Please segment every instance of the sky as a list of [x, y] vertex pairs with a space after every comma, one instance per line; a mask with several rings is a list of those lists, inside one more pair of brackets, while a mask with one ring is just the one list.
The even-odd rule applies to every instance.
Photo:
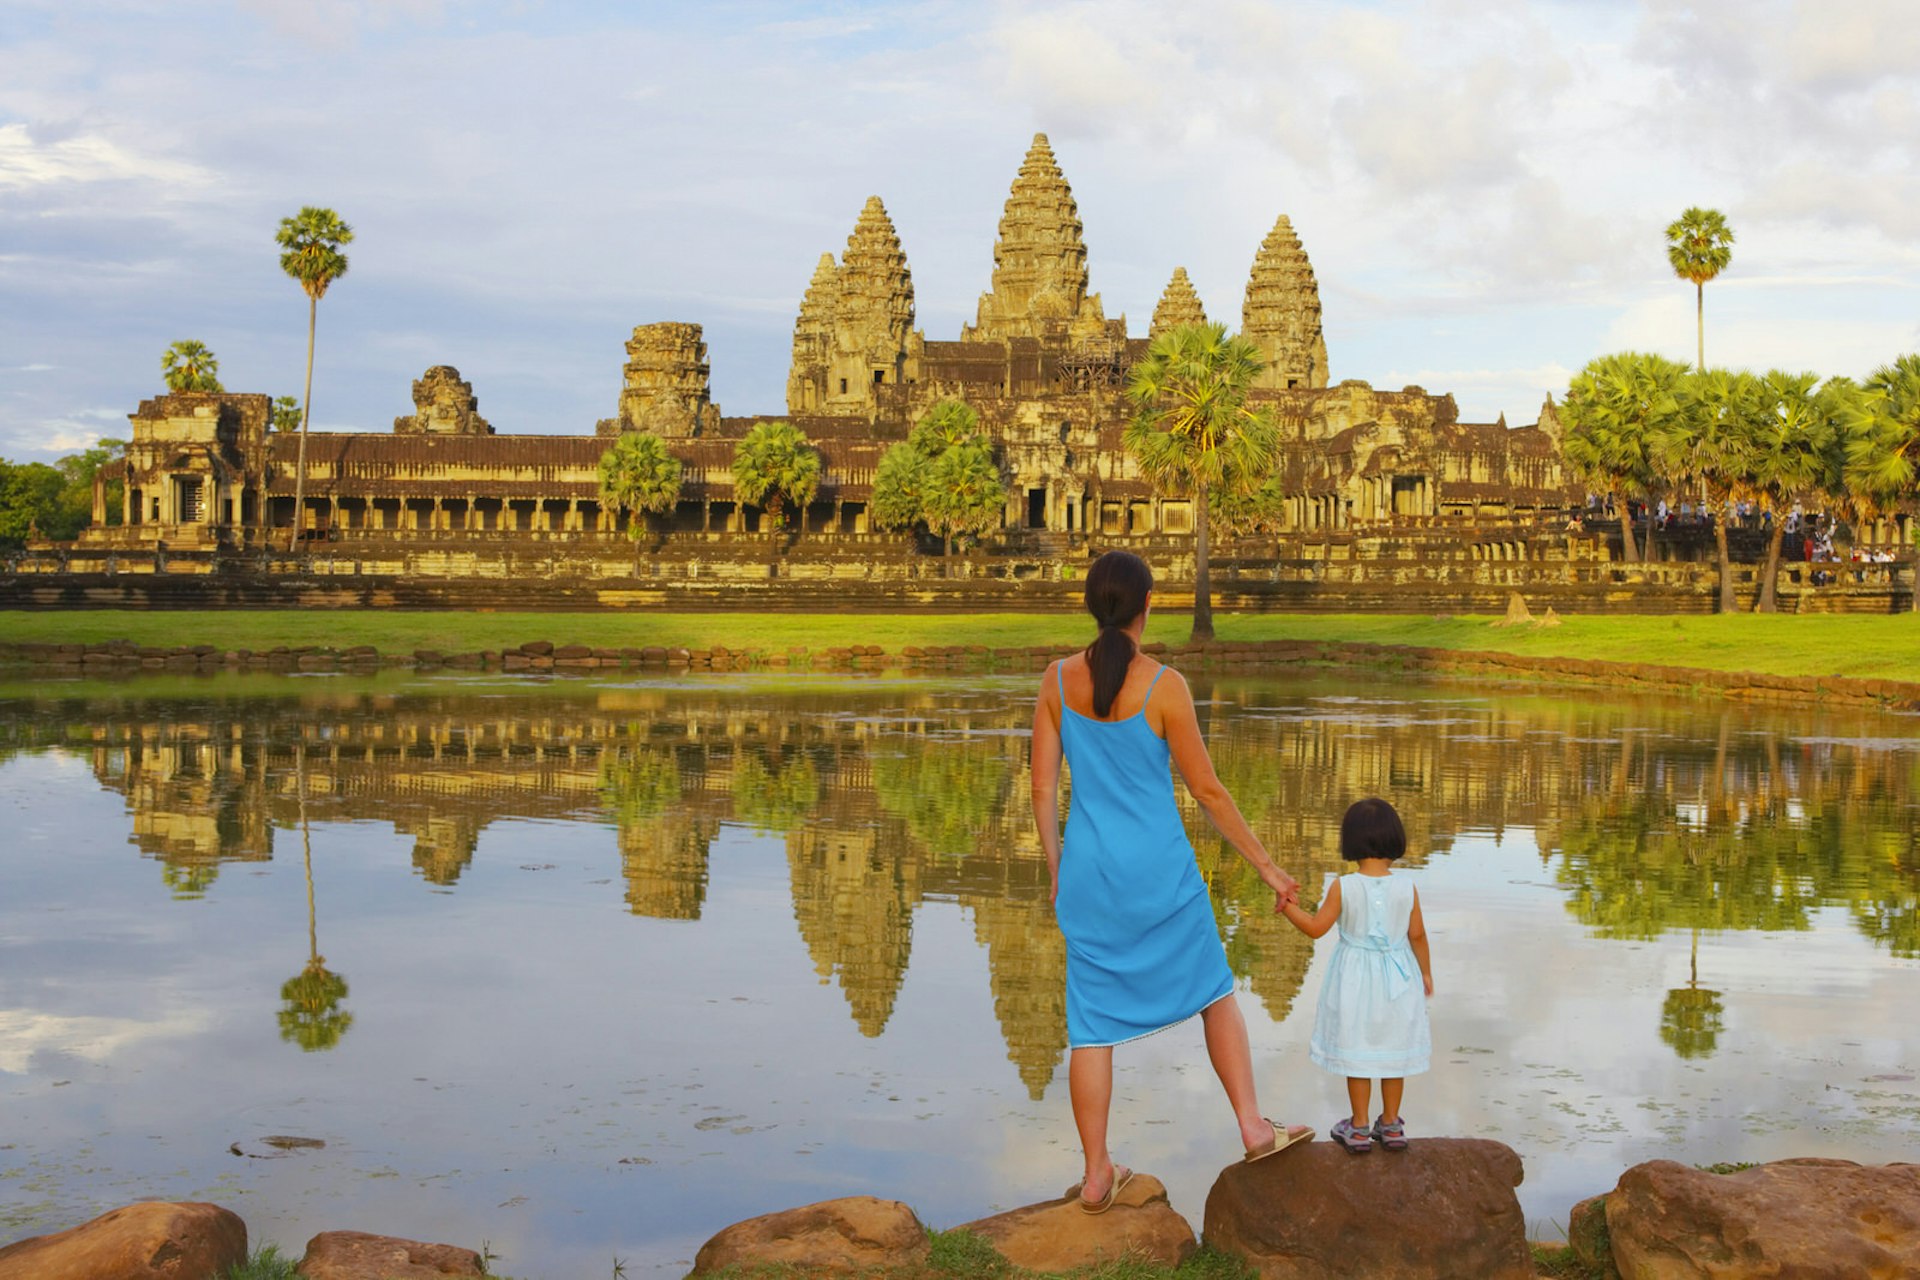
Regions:
[[177, 338], [211, 346], [228, 390], [298, 395], [304, 374], [307, 299], [278, 268], [278, 220], [309, 204], [333, 207], [355, 230], [348, 271], [319, 304], [313, 429], [387, 430], [427, 366], [456, 365], [498, 432], [583, 434], [615, 411], [631, 328], [668, 319], [704, 325], [715, 399], [729, 415], [780, 413], [797, 305], [821, 253], [840, 254], [866, 196], [880, 195], [902, 237], [927, 338], [954, 340], [989, 284], [996, 222], [1033, 133], [1046, 132], [1079, 204], [1094, 291], [1141, 336], [1174, 266], [1186, 266], [1211, 316], [1237, 328], [1252, 255], [1278, 215], [1289, 215], [1319, 278], [1332, 379], [1453, 393], [1466, 420], [1527, 423], [1588, 359], [1627, 348], [1692, 360], [1695, 295], [1666, 263], [1664, 227], [1693, 204], [1721, 209], [1737, 233], [1732, 266], [1705, 291], [1709, 363], [1861, 376], [1920, 346], [1920, 29], [1908, 0], [1415, 0], [1400, 3], [1112, 0], [855, 3], [545, 3], [535, 0], [0, 0], [0, 458], [47, 461], [126, 430], [140, 399], [162, 392], [161, 353]]

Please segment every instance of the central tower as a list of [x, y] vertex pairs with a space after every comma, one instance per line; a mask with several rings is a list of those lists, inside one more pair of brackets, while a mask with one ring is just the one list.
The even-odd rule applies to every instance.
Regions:
[[990, 291], [980, 298], [976, 324], [962, 328], [962, 341], [988, 341], [1027, 338], [1080, 341], [1107, 333], [1100, 296], [1088, 293], [1087, 255], [1075, 201], [1044, 134], [1036, 134], [1014, 181], [998, 227]]

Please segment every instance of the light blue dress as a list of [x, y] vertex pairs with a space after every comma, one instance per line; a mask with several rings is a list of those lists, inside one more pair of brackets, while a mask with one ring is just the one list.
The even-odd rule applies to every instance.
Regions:
[[1145, 1036], [1188, 1019], [1233, 991], [1233, 984], [1206, 890], [1175, 801], [1168, 743], [1149, 728], [1144, 710], [1123, 720], [1101, 722], [1068, 709], [1061, 685], [1061, 741], [1072, 784], [1062, 853], [1055, 913], [1067, 945], [1066, 1001], [1069, 1042], [1072, 1048], [1111, 1046]]
[[1399, 1078], [1429, 1070], [1431, 1039], [1423, 980], [1407, 934], [1414, 898], [1413, 882], [1405, 875], [1374, 877], [1350, 873], [1338, 878], [1342, 899], [1337, 941], [1321, 988], [1310, 1049], [1310, 1061], [1334, 1074], [1354, 1078]]

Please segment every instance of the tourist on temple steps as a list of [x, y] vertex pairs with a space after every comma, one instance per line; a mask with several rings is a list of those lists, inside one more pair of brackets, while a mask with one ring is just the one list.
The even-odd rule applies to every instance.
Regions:
[[[1093, 563], [1086, 577], [1085, 603], [1100, 629], [1087, 650], [1051, 664], [1043, 678], [1034, 716], [1031, 753], [1034, 810], [1049, 870], [1057, 919], [1066, 941], [1070, 1095], [1085, 1162], [1083, 1182], [1074, 1190], [1084, 1211], [1099, 1214], [1111, 1206], [1134, 1174], [1111, 1160], [1107, 1144], [1114, 1047], [1201, 1016], [1209, 1058], [1228, 1096], [1246, 1161], [1262, 1159], [1312, 1136], [1308, 1126], [1278, 1126], [1259, 1111], [1248, 1035], [1204, 884], [1175, 802], [1169, 758], [1209, 821], [1276, 893], [1276, 911], [1296, 897], [1299, 884], [1273, 862], [1214, 773], [1185, 679], [1139, 651], [1152, 599], [1152, 572], [1143, 560], [1125, 551], [1108, 551]], [[1058, 805], [1063, 756], [1072, 778], [1072, 799], [1063, 844]]]

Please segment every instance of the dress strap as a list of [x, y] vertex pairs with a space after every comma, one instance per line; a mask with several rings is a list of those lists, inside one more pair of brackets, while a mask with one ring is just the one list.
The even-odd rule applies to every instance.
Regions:
[[1158, 670], [1150, 682], [1146, 693], [1146, 697], [1143, 701], [1143, 707], [1145, 704], [1145, 700], [1150, 698], [1154, 687], [1160, 678], [1168, 668], [1165, 664], [1161, 664]]
[[1061, 706], [1065, 709], [1064, 688], [1062, 670], [1064, 658], [1054, 664], [1056, 675], [1056, 684]]

